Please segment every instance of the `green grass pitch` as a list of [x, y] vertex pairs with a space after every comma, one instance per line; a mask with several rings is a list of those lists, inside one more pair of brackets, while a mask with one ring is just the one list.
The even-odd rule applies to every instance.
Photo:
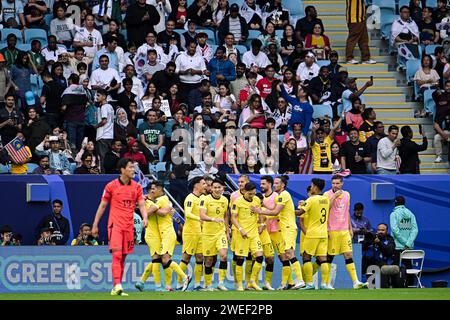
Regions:
[[230, 291], [226, 292], [158, 292], [146, 291], [148, 292], [127, 291], [129, 297], [114, 297], [110, 296], [109, 292], [92, 292], [82, 293], [78, 292], [70, 293], [56, 293], [4, 294], [0, 295], [0, 300], [450, 300], [450, 288], [433, 288], [431, 289], [391, 289], [363, 290], [307, 291], [241, 292]]

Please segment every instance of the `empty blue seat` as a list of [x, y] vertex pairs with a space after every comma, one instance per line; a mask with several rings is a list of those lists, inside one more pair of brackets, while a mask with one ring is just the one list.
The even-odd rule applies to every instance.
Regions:
[[7, 165], [0, 164], [0, 174], [5, 174], [10, 173], [10, 167], [11, 166]]
[[313, 119], [320, 118], [327, 116], [331, 119], [332, 119], [332, 107], [329, 105], [313, 105]]
[[17, 44], [16, 47], [18, 50], [27, 52], [31, 50], [31, 45], [30, 43], [27, 43], [23, 44]]
[[393, 22], [400, 16], [395, 15], [392, 13], [383, 13], [385, 14], [381, 14], [380, 25], [380, 27], [382, 38], [386, 39], [390, 39], [391, 31]]
[[435, 90], [426, 90], [424, 93], [424, 108], [426, 111], [427, 112], [432, 114], [435, 115], [436, 111], [436, 106], [435, 102], [432, 97], [432, 95]]
[[235, 45], [235, 47], [239, 52], [242, 59], [243, 54], [248, 51], [248, 48], [246, 46], [242, 45]]
[[328, 66], [331, 62], [328, 60], [319, 60], [315, 63], [317, 63], [319, 67], [326, 66]]
[[24, 34], [24, 42], [27, 43], [32, 43], [30, 42], [34, 39], [37, 39], [42, 42], [40, 43], [42, 44], [43, 42], [47, 42], [47, 33], [45, 30], [41, 29], [25, 29]]
[[413, 82], [414, 80], [413, 81], [414, 76], [417, 71], [421, 66], [421, 61], [419, 60], [408, 60], [406, 63], [406, 80], [409, 82]]
[[28, 163], [27, 166], [28, 167], [27, 172], [29, 174], [33, 173], [34, 170], [39, 167], [39, 165], [35, 163]]
[[138, 119], [137, 122], [137, 129], [139, 129], [140, 125], [144, 123], [144, 119]]
[[7, 47], [7, 43], [5, 42], [0, 42], [0, 50]]
[[443, 47], [440, 45], [427, 45], [425, 48], [425, 53], [428, 55], [434, 55], [435, 49], [438, 47]]
[[249, 30], [249, 35], [247, 39], [250, 40], [250, 39], [254, 39], [258, 38], [258, 36], [262, 33], [258, 30]]
[[303, 1], [301, 0], [291, 0], [287, 1], [283, 1], [283, 8], [287, 10], [289, 10], [290, 15], [298, 16], [299, 15], [304, 15], [304, 8]]
[[0, 29], [1, 36], [1, 40], [5, 42], [6, 42], [8, 34], [15, 34], [18, 40], [17, 41], [18, 43], [23, 42], [23, 36], [21, 31], [17, 29], [10, 28]]

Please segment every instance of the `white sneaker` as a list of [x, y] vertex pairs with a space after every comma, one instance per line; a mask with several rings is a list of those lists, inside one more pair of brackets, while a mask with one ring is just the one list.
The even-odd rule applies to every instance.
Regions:
[[443, 160], [440, 156], [437, 156], [434, 162], [436, 163], [440, 163], [444, 161]]
[[199, 290], [200, 291], [206, 292], [206, 291], [210, 292], [214, 291], [214, 288], [212, 286], [208, 286]]
[[346, 62], [348, 64], [359, 64], [359, 62], [357, 60], [353, 59]]
[[378, 63], [374, 60], [370, 59], [366, 61], [362, 61], [362, 64], [374, 64]]
[[219, 284], [217, 287], [218, 290], [223, 291], [228, 291], [228, 290], [223, 284]]
[[302, 280], [300, 280], [296, 282], [294, 288], [292, 289], [296, 290], [302, 288], [306, 286], [305, 282]]
[[363, 283], [359, 281], [358, 281], [353, 284], [353, 288], [357, 290], [360, 289], [365, 289], [363, 288], [367, 289], [368, 288], [368, 284], [367, 282]]
[[264, 290], [272, 291], [276, 290], [269, 284], [271, 283], [265, 282], [262, 288]]

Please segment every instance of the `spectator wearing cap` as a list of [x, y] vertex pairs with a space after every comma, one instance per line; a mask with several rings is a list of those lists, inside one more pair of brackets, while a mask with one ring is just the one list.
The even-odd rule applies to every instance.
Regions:
[[197, 35], [196, 28], [196, 24], [194, 20], [188, 20], [187, 25], [187, 31], [182, 34], [181, 39], [181, 48], [186, 51], [187, 49], [187, 45], [191, 42], [196, 42], [196, 33]]
[[346, 61], [350, 64], [358, 64], [359, 62], [354, 59], [353, 51], [356, 44], [360, 47], [362, 62], [364, 64], [375, 64], [377, 61], [372, 60], [370, 55], [368, 31], [366, 21], [366, 9], [365, 0], [348, 0], [346, 3], [346, 14], [348, 29], [349, 31], [346, 43]]
[[209, 26], [213, 26], [212, 14], [212, 10], [210, 5], [209, 5], [207, 0], [196, 0], [195, 2], [191, 4], [188, 8], [188, 18], [189, 20], [193, 20], [197, 26], [201, 26], [205, 27]]
[[177, 45], [177, 47], [181, 45], [181, 40], [180, 35], [176, 32], [174, 31], [176, 23], [174, 20], [173, 20], [168, 19], [166, 23], [166, 28], [157, 34], [157, 38], [156, 42], [163, 48], [165, 54], [168, 55], [170, 51], [171, 42], [176, 41]]
[[316, 58], [313, 52], [308, 52], [305, 57], [305, 61], [299, 64], [299, 65], [296, 72], [297, 78], [297, 80], [304, 84], [308, 83], [311, 79], [317, 76], [318, 76], [320, 68], [316, 62]]
[[37, 238], [39, 238], [42, 229], [46, 228], [52, 234], [55, 241], [56, 245], [65, 245], [69, 239], [70, 231], [70, 224], [67, 218], [62, 215], [63, 203], [60, 199], [56, 199], [52, 201], [53, 210], [51, 214], [44, 216], [38, 224], [37, 229]]
[[99, 60], [100, 56], [105, 55], [109, 58], [109, 63], [108, 67], [113, 69], [117, 71], [119, 71], [119, 59], [116, 50], [118, 42], [117, 43], [117, 38], [110, 36], [106, 41], [106, 46], [100, 50], [96, 52], [93, 62], [93, 68], [91, 69], [95, 70], [99, 68], [100, 67]]
[[342, 67], [340, 64], [338, 64], [339, 57], [338, 52], [333, 50], [329, 53], [330, 64], [327, 66], [330, 73], [330, 79], [332, 79], [332, 80], [338, 77], [339, 72]]
[[197, 50], [196, 48], [197, 53], [203, 57], [205, 61], [205, 65], [207, 65], [211, 59], [212, 59], [214, 54], [213, 50], [207, 43], [208, 35], [204, 32], [198, 32], [196, 36], [197, 46]]
[[155, 30], [155, 26], [159, 24], [160, 20], [161, 20], [160, 15], [154, 5], [146, 4], [146, 0], [138, 0], [135, 4], [128, 6], [126, 13], [125, 20], [127, 27], [127, 35], [128, 41], [135, 43], [137, 47], [138, 46], [142, 45], [146, 36], [147, 36], [149, 32]]
[[7, 45], [6, 47], [0, 50], [0, 52], [4, 57], [6, 60], [6, 67], [9, 68], [15, 63], [19, 51], [16, 47], [17, 41], [17, 37], [15, 34], [9, 33], [6, 39]]
[[63, 44], [67, 47], [71, 47], [74, 36], [74, 23], [71, 17], [66, 17], [66, 9], [65, 5], [57, 5], [55, 9], [56, 9], [56, 18], [51, 21], [50, 26], [50, 34], [55, 35], [58, 43]]
[[352, 109], [352, 103], [356, 98], [360, 98], [361, 103], [365, 104], [365, 100], [363, 94], [367, 88], [371, 87], [373, 84], [372, 80], [367, 81], [362, 88], [358, 90], [356, 82], [357, 78], [347, 78], [346, 83], [346, 85], [348, 89], [346, 90], [342, 93], [342, 97], [343, 111], [346, 113]]
[[233, 63], [225, 58], [225, 47], [221, 46], [216, 49], [215, 57], [208, 63], [207, 68], [211, 74], [209, 78], [212, 86], [217, 87], [219, 82], [230, 82], [236, 79], [236, 69]]
[[41, 53], [44, 57], [47, 62], [51, 62], [51, 61], [55, 62], [58, 61], [58, 57], [63, 53], [68, 51], [63, 47], [57, 46], [57, 41], [56, 36], [52, 35], [48, 36], [48, 45], [44, 48], [41, 51]]
[[308, 6], [305, 8], [305, 12], [306, 16], [298, 20], [296, 24], [295, 29], [296, 36], [298, 41], [304, 41], [304, 40], [308, 34], [312, 34], [313, 32], [314, 27], [316, 24], [320, 24], [322, 26], [322, 30], [324, 30], [322, 20], [317, 18], [317, 12], [314, 6]]
[[247, 69], [251, 69], [254, 66], [258, 68], [258, 72], [262, 72], [270, 63], [270, 62], [265, 53], [261, 51], [262, 46], [262, 42], [258, 39], [254, 39], [251, 43], [251, 50], [244, 53], [242, 60], [242, 62], [246, 65]]
[[243, 44], [247, 39], [249, 34], [248, 27], [246, 20], [239, 14], [239, 5], [235, 3], [230, 6], [230, 14], [225, 17], [222, 21], [218, 29], [218, 35], [219, 39], [225, 39], [225, 37], [228, 33], [232, 33], [235, 38], [235, 42]]
[[100, 32], [94, 28], [95, 24], [94, 23], [94, 16], [91, 14], [87, 14], [85, 18], [84, 24], [84, 28], [79, 28], [76, 33], [73, 42], [73, 47], [83, 47], [85, 51], [86, 57], [94, 57], [96, 52], [101, 49], [103, 42], [102, 36]]
[[203, 57], [197, 53], [197, 45], [195, 42], [191, 42], [187, 47], [187, 51], [182, 53], [177, 57], [175, 61], [176, 67], [176, 71], [180, 77], [180, 91], [185, 99], [190, 91], [199, 87], [201, 82], [205, 75], [209, 74], [206, 68], [205, 62]]

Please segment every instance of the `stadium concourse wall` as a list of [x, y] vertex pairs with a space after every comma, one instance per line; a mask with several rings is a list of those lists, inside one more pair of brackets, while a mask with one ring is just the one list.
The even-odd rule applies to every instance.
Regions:
[[[362, 202], [365, 206], [364, 214], [369, 218], [374, 228], [378, 222], [389, 222], [389, 216], [394, 206], [392, 197], [396, 195], [406, 196], [407, 206], [415, 213], [419, 228], [419, 234], [415, 244], [417, 249], [422, 249], [426, 252], [424, 269], [428, 271], [448, 269], [450, 265], [450, 175], [412, 175], [390, 176], [361, 175], [346, 178], [344, 188], [350, 192], [352, 205], [357, 202]], [[51, 200], [58, 198], [64, 201], [63, 214], [72, 223], [71, 239], [78, 234], [78, 227], [85, 222], [92, 223], [104, 186], [118, 176], [108, 175], [89, 176], [85, 175], [55, 176], [28, 175], [24, 176], [0, 175], [0, 225], [9, 224], [15, 233], [23, 234], [23, 245], [31, 245], [35, 243], [37, 232], [36, 227], [43, 216], [52, 213]], [[52, 257], [54, 250], [61, 250], [59, 254], [69, 257], [76, 252], [74, 248], [57, 248], [39, 247], [8, 248], [2, 247], [0, 251], [1, 263], [1, 278], [5, 279], [4, 259], [11, 256], [20, 257], [28, 253], [37, 259], [39, 255]], [[306, 199], [306, 189], [314, 175], [291, 175], [288, 187], [296, 204], [299, 199]], [[395, 187], [395, 195], [390, 195], [391, 200], [372, 200], [372, 188], [374, 183], [384, 183]], [[29, 195], [31, 201], [27, 203], [27, 187], [31, 184], [39, 184], [49, 189], [48, 199], [42, 200], [36, 199]], [[341, 279], [348, 281], [344, 266], [340, 267], [341, 259], [337, 259], [338, 264], [337, 287], [348, 287], [345, 283], [340, 284]], [[79, 249], [90, 255], [90, 250], [98, 250], [99, 257], [106, 260], [110, 259], [106, 248], [91, 249], [83, 247]], [[106, 216], [101, 220], [99, 244], [106, 243]], [[427, 278], [439, 278], [450, 280], [449, 272], [426, 275], [425, 285], [430, 286]], [[143, 245], [137, 252], [142, 252], [142, 259], [146, 259], [148, 253]], [[330, 188], [330, 176], [316, 176], [327, 179], [326, 189]], [[259, 185], [259, 175], [253, 175], [250, 179]], [[360, 257], [355, 254], [355, 261], [360, 272]], [[7, 286], [0, 285], [0, 292]], [[236, 181], [238, 176], [230, 176]]]

